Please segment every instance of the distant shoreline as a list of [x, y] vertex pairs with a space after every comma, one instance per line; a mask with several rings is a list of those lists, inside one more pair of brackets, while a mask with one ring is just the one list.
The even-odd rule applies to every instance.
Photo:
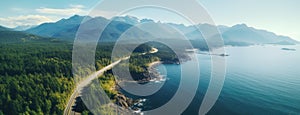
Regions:
[[155, 61], [148, 64], [148, 69], [153, 68], [156, 66], [157, 66], [163, 63], [162, 61]]

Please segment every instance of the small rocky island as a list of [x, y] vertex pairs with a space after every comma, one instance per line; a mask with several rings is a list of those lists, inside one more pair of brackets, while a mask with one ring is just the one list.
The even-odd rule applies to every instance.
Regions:
[[283, 48], [280, 50], [292, 51], [296, 51], [296, 49], [288, 48]]
[[226, 56], [230, 56], [227, 54], [220, 54], [219, 56], [225, 57]]

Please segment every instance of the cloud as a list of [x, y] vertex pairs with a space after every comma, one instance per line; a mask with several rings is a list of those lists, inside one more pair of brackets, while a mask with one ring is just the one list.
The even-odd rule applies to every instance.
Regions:
[[94, 16], [92, 17], [100, 16], [108, 18], [111, 18], [117, 15], [119, 12], [114, 11], [110, 11], [97, 9], [89, 9], [82, 5], [76, 4], [70, 4], [68, 8], [52, 8], [42, 7], [34, 10], [38, 13], [45, 15], [52, 15], [65, 18], [76, 14], [79, 15], [85, 15]]
[[86, 8], [82, 5], [78, 5], [72, 4], [69, 6], [73, 8], [77, 8], [81, 9]]
[[95, 9], [90, 12], [87, 12], [90, 10], [85, 7], [86, 6], [75, 4], [70, 4], [69, 7], [65, 8], [53, 8], [43, 7], [35, 9], [28, 11], [26, 9], [20, 8], [14, 7], [16, 8], [12, 8], [9, 10], [21, 12], [25, 12], [26, 11], [27, 12], [22, 14], [27, 14], [29, 15], [25, 15], [6, 17], [0, 17], [0, 25], [2, 25], [8, 27], [13, 28], [17, 26], [38, 25], [47, 22], [54, 22], [59, 20], [63, 18], [67, 18], [71, 16], [76, 14], [81, 15], [89, 15], [93, 17], [100, 16], [108, 18], [111, 18], [118, 14], [118, 12], [114, 11], [108, 11], [97, 9]]
[[10, 17], [4, 18], [0, 18], [0, 25], [3, 25], [8, 27], [12, 27], [28, 25], [38, 25], [45, 22], [51, 22], [55, 21], [54, 17], [51, 18], [46, 16], [38, 15], [20, 15], [22, 16]]
[[66, 16], [70, 16], [76, 14], [84, 14], [88, 13], [84, 10], [84, 6], [82, 5], [75, 5], [71, 4], [69, 8], [48, 8], [44, 7], [36, 9], [36, 10], [38, 13], [49, 14], [57, 15]]

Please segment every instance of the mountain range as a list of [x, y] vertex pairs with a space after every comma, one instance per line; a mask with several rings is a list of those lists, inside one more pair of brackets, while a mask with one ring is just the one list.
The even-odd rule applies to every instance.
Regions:
[[11, 29], [1, 26], [0, 27], [0, 31], [10, 31]]
[[44, 37], [28, 33], [27, 33], [23, 31], [18, 31], [8, 28], [1, 26], [0, 27], [0, 43], [16, 43], [33, 42], [57, 42], [61, 41], [53, 38], [45, 37]]
[[[178, 33], [171, 31], [167, 27], [167, 26], [175, 28], [185, 35], [186, 38], [192, 41], [204, 41], [202, 34], [198, 31], [196, 27], [200, 28], [200, 30], [208, 30], [216, 27], [209, 24], [201, 24], [188, 26], [181, 24], [156, 22], [150, 19], [143, 19], [139, 20], [138, 18], [131, 16], [123, 16], [116, 17], [109, 19], [102, 17], [95, 17], [75, 15], [67, 19], [62, 19], [56, 22], [50, 23], [44, 23], [40, 25], [33, 27], [23, 31], [23, 32], [39, 36], [56, 38], [61, 40], [70, 41], [74, 40], [79, 27], [84, 28], [89, 32], [85, 36], [87, 40], [100, 30], [104, 30], [100, 39], [100, 40], [105, 41], [115, 41], [125, 32], [130, 28], [130, 32], [126, 34], [126, 37], [135, 38], [160, 37], [159, 33], [160, 34], [165, 34], [162, 36], [170, 36], [164, 39], [170, 39], [178, 36]], [[289, 45], [298, 44], [299, 42], [289, 37], [285, 36], [277, 35], [274, 33], [265, 30], [261, 30], [248, 26], [244, 24], [238, 24], [231, 27], [225, 26], [217, 26], [224, 40], [225, 45], [232, 45], [239, 46], [259, 44], [272, 44]], [[150, 33], [138, 28], [131, 28], [135, 26], [143, 23], [148, 23], [147, 29], [153, 31]], [[0, 27], [0, 30], [5, 29], [9, 29], [4, 27]], [[213, 36], [206, 39], [212, 39], [215, 37]]]
[[18, 31], [24, 31], [31, 28], [36, 27], [36, 25], [21, 25], [23, 26], [18, 26], [14, 28], [13, 29], [13, 30]]

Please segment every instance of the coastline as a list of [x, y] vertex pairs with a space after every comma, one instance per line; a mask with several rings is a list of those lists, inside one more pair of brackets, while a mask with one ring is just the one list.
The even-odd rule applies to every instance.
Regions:
[[139, 80], [128, 80], [124, 79], [120, 81], [116, 84], [117, 89], [116, 89], [121, 97], [120, 96], [117, 100], [117, 104], [119, 104], [119, 106], [124, 107], [129, 110], [135, 114], [143, 114], [143, 110], [145, 105], [147, 102], [147, 98], [142, 98], [129, 95], [121, 90], [121, 84], [124, 85], [129, 85], [126, 83], [136, 83], [141, 84], [152, 83], [157, 84], [155, 83], [160, 83], [164, 82], [168, 79], [167, 76], [161, 74], [159, 70], [156, 68], [161, 64], [174, 64], [178, 65], [186, 61], [190, 60], [192, 59], [188, 56], [184, 55], [180, 55], [181, 59], [182, 58], [184, 59], [182, 61], [176, 60], [165, 60], [161, 61], [161, 60], [148, 63], [142, 68], [146, 70], [141, 76], [143, 78]]
[[[123, 98], [118, 98], [121, 99], [116, 102], [122, 102], [123, 104], [118, 103], [121, 107], [125, 105], [128, 105], [124, 107], [131, 111], [135, 114], [143, 114], [143, 111], [142, 113], [145, 104], [147, 100], [146, 98], [140, 98], [132, 97], [123, 92], [122, 91], [120, 88], [120, 84], [126, 85], [124, 84], [129, 83], [137, 83], [141, 84], [152, 83], [161, 83], [166, 81], [167, 79], [167, 77], [163, 75], [155, 68], [161, 64], [176, 64], [178, 65], [182, 63], [183, 62], [177, 61], [156, 61], [149, 63], [143, 68], [147, 71], [145, 72], [144, 72], [142, 76], [144, 77], [143, 79], [135, 81], [130, 80], [126, 80], [124, 79], [120, 81], [116, 84], [117, 89], [116, 89]], [[188, 57], [184, 57], [185, 60], [183, 61], [187, 61], [191, 59]]]
[[162, 61], [153, 61], [155, 62], [148, 63], [147, 66], [147, 72], [142, 75], [146, 78], [147, 78], [146, 80], [134, 81], [123, 80], [116, 84], [117, 89], [116, 89], [118, 92], [119, 93], [117, 97], [116, 95], [117, 103], [117, 104], [123, 108], [127, 109], [136, 114], [143, 114], [142, 109], [143, 111], [143, 106], [146, 101], [146, 99], [145, 98], [135, 99], [134, 98], [129, 96], [125, 94], [119, 89], [120, 87], [118, 84], [122, 82], [124, 83], [127, 82], [137, 82], [141, 84], [151, 82], [159, 82], [163, 80], [165, 80], [166, 79], [162, 77], [156, 69], [157, 66], [163, 63]]
[[163, 63], [162, 61], [155, 61], [148, 64], [148, 70], [150, 68], [154, 68], [154, 67], [159, 65]]
[[154, 61], [156, 62], [149, 63], [147, 68], [148, 72], [148, 77], [151, 78], [147, 81], [145, 82], [161, 82], [166, 80], [166, 78], [162, 75], [161, 75], [157, 69], [155, 68], [161, 64], [165, 63], [161, 61]]
[[138, 80], [129, 80], [123, 79], [118, 81], [118, 84], [126, 82], [136, 82], [140, 84], [144, 84], [149, 82], [154, 81], [158, 78], [162, 78], [159, 76], [161, 76], [159, 72], [156, 69], [157, 66], [164, 63], [165, 62], [159, 61], [153, 61], [155, 62], [148, 63], [146, 68], [144, 68], [148, 71], [144, 73], [143, 74], [144, 79]]

